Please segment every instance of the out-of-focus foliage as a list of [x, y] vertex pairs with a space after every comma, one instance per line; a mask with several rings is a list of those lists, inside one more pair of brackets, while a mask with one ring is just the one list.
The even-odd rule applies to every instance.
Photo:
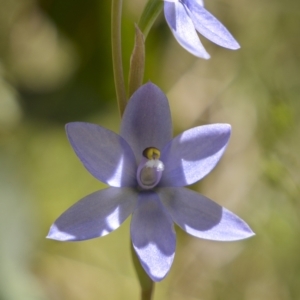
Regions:
[[[231, 243], [216, 243], [190, 237], [178, 229], [177, 251], [174, 264], [168, 277], [156, 286], [155, 299], [256, 300], [300, 300], [300, 244], [299, 240], [300, 228], [300, 125], [298, 116], [300, 112], [300, 1], [263, 0], [250, 2], [245, 0], [212, 0], [206, 2], [207, 8], [224, 23], [242, 45], [238, 52], [229, 51], [202, 40], [212, 57], [209, 61], [194, 58], [176, 43], [162, 16], [150, 33], [146, 45], [146, 81], [150, 80], [159, 85], [168, 95], [172, 111], [175, 133], [203, 123], [223, 122], [230, 123], [233, 129], [232, 139], [224, 157], [212, 174], [193, 187], [239, 215], [250, 224], [257, 235], [246, 241]], [[64, 132], [64, 123], [70, 121], [91, 121], [118, 132], [119, 121], [114, 91], [110, 50], [110, 1], [34, 0], [0, 0], [0, 220], [0, 298], [6, 300], [61, 299], [65, 300], [122, 299], [138, 299], [139, 287], [130, 258], [129, 219], [121, 228], [104, 238], [78, 243], [61, 243], [44, 239], [51, 223], [66, 209], [82, 197], [105, 186], [89, 175], [82, 166], [69, 145]], [[124, 0], [123, 37], [125, 73], [128, 74], [129, 58], [134, 38], [134, 26], [146, 1]]]

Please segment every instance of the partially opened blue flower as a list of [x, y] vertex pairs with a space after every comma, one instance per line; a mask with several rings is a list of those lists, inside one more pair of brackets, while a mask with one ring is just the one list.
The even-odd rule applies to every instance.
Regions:
[[144, 269], [153, 281], [160, 281], [166, 276], [174, 260], [176, 239], [174, 228], [174, 222], [189, 234], [201, 238], [219, 241], [234, 241], [250, 237], [254, 234], [247, 224], [234, 214], [206, 197], [183, 187], [194, 183], [206, 176], [216, 165], [226, 148], [230, 136], [231, 126], [226, 124], [216, 124], [196, 127], [186, 131], [172, 139], [172, 126], [168, 100], [162, 91], [152, 83], [147, 83], [137, 90], [130, 99], [123, 116], [120, 135], [94, 124], [77, 122], [67, 124], [66, 129], [69, 140], [78, 157], [91, 174], [111, 187], [93, 193], [82, 199], [61, 215], [51, 227], [48, 238], [63, 241], [79, 241], [103, 236], [117, 229], [132, 213], [131, 226], [131, 240], [137, 255]]
[[174, 36], [182, 47], [194, 55], [208, 60], [211, 56], [205, 50], [197, 35], [197, 31], [211, 41], [223, 47], [234, 50], [241, 48], [237, 42], [223, 25], [212, 15], [204, 8], [203, 0], [164, 0], [164, 12], [166, 20]]

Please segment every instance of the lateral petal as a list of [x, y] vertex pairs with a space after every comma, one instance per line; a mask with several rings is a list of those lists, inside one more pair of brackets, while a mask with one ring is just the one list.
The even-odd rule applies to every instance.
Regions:
[[176, 238], [171, 217], [166, 209], [161, 202], [157, 194], [153, 192], [140, 192], [137, 207], [133, 214], [131, 222], [131, 237], [134, 249], [142, 265], [146, 272], [153, 281], [161, 281], [166, 276], [170, 269], [175, 255]]
[[166, 20], [174, 36], [180, 45], [192, 54], [200, 58], [209, 59], [210, 55], [208, 54], [200, 41], [191, 18], [190, 17], [185, 6], [181, 2], [177, 1], [172, 2], [166, 1], [164, 3], [164, 12]]
[[72, 206], [57, 219], [51, 227], [47, 238], [62, 241], [77, 241], [86, 240], [106, 235], [119, 227], [133, 211], [137, 201], [137, 194], [132, 188], [108, 188], [91, 194], [82, 199]]
[[233, 213], [200, 194], [185, 188], [161, 188], [157, 191], [162, 201], [167, 208], [172, 217], [174, 222], [180, 226], [186, 232], [196, 237], [206, 239], [218, 241], [233, 241], [248, 238], [254, 235], [253, 231], [250, 228], [245, 222]]
[[208, 174], [215, 166], [223, 154], [228, 143], [231, 132], [231, 126], [227, 124], [213, 124], [196, 127], [188, 130], [177, 136], [166, 145], [161, 154], [161, 159], [165, 167], [159, 186], [184, 186], [192, 184], [198, 181]]
[[203, 7], [202, 1], [196, 0], [184, 0], [183, 2], [187, 7], [191, 18], [197, 31], [205, 37], [211, 41], [223, 47], [230, 49], [235, 50], [240, 48], [240, 46], [230, 33], [218, 19], [217, 19], [209, 12]]
[[136, 171], [137, 167], [134, 155], [128, 143], [120, 136], [113, 132], [95, 124], [80, 122], [74, 122], [66, 124], [66, 130], [68, 138], [75, 152], [83, 164], [90, 173], [99, 180], [111, 186], [117, 187], [128, 186], [136, 186]]

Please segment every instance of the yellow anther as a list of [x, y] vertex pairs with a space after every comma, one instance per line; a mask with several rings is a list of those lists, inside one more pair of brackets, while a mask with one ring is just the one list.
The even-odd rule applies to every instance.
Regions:
[[150, 160], [155, 159], [159, 159], [160, 157], [160, 152], [157, 148], [153, 147], [150, 147], [146, 148], [143, 152], [143, 156]]

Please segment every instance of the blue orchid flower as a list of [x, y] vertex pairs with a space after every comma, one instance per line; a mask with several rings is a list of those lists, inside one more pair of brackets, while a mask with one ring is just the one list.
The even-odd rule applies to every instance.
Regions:
[[174, 223], [193, 236], [200, 238], [218, 241], [233, 241], [248, 238], [254, 234], [247, 224], [236, 215], [209, 199], [184, 187], [200, 180], [214, 168], [223, 154], [228, 143], [231, 131], [230, 124], [215, 124], [196, 127], [182, 133], [172, 139], [172, 126], [168, 100], [162, 91], [152, 83], [147, 83], [138, 89], [130, 99], [123, 116], [120, 135], [95, 124], [77, 122], [66, 124], [67, 135], [75, 152], [87, 170], [96, 178], [110, 187], [93, 193], [80, 200], [60, 216], [50, 228], [48, 238], [60, 241], [80, 241], [104, 236], [115, 230], [132, 214], [130, 234], [133, 246], [142, 266], [153, 281], [161, 281], [170, 270], [175, 255], [176, 239]]
[[224, 26], [211, 14], [204, 8], [203, 0], [164, 0], [164, 12], [166, 20], [174, 36], [180, 45], [192, 54], [200, 58], [209, 59], [210, 55], [205, 50], [198, 36], [197, 31], [202, 35], [211, 41], [223, 47], [234, 50], [241, 48], [238, 43]]

